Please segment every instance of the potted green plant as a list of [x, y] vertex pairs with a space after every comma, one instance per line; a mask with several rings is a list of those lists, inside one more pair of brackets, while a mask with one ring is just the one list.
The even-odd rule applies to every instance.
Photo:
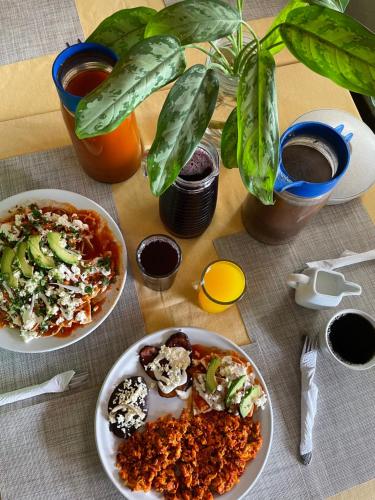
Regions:
[[[184, 0], [158, 12], [146, 7], [122, 10], [105, 19], [87, 40], [108, 46], [116, 52], [120, 60], [107, 80], [81, 100], [76, 112], [76, 133], [79, 138], [92, 137], [113, 130], [143, 101], [152, 93], [175, 80], [159, 116], [156, 136], [148, 155], [147, 167], [151, 190], [158, 197], [174, 182], [184, 164], [188, 161], [204, 134], [214, 111], [219, 89], [217, 71], [238, 78], [237, 104], [224, 125], [221, 142], [221, 154], [224, 167], [238, 167], [245, 187], [264, 204], [273, 204], [273, 189], [279, 160], [278, 155], [279, 134], [276, 96], [274, 55], [285, 47], [301, 62], [316, 72], [353, 91], [370, 96], [375, 96], [375, 35], [343, 12], [350, 0], [290, 0], [276, 18], [267, 34], [261, 40], [242, 18], [243, 0], [237, 0], [237, 9], [219, 0]], [[184, 54], [185, 48], [194, 48], [210, 55], [206, 65], [197, 64], [187, 69]], [[228, 42], [224, 51], [215, 41], [227, 36]], [[209, 42], [210, 51], [198, 44]], [[244, 44], [244, 30], [249, 36]]]

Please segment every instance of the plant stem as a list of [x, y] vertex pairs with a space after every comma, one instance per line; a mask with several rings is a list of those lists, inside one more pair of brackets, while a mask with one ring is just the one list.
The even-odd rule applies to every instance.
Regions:
[[281, 42], [276, 43], [267, 48], [268, 51], [275, 47], [280, 46], [278, 45], [282, 45], [285, 43], [281, 41]]
[[214, 43], [210, 41], [209, 43], [210, 45], [214, 50], [218, 57], [223, 63], [223, 65], [226, 65], [230, 63], [228, 61], [223, 54], [217, 47]]
[[[237, 44], [239, 52], [242, 49], [243, 45], [243, 30], [242, 23], [241, 23], [237, 31]], [[243, 0], [237, 0], [237, 9], [239, 12], [242, 19], [243, 1]]]
[[220, 53], [222, 56], [222, 58], [220, 58], [214, 53], [208, 51], [202, 47], [199, 46], [194, 44], [190, 44], [185, 47], [186, 48], [194, 48], [198, 50], [199, 50], [207, 55], [212, 59], [215, 59], [219, 65], [226, 69], [231, 75], [232, 73], [232, 69], [227, 61], [224, 56]]
[[242, 24], [246, 27], [253, 37], [254, 39], [257, 43], [257, 46], [259, 43], [259, 39], [252, 27], [247, 23], [244, 21], [242, 21]]
[[238, 48], [236, 37], [232, 34], [230, 34], [227, 38], [232, 44], [232, 45], [234, 48], [237, 55], [240, 51], [239, 46]]
[[260, 41], [261, 44], [263, 44], [268, 37], [275, 31], [279, 28], [280, 25], [278, 25], [276, 26], [263, 37]]

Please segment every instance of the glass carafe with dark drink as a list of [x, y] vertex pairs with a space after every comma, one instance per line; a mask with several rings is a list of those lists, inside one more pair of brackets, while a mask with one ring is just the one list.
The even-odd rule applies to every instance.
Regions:
[[259, 241], [269, 244], [278, 244], [287, 242], [295, 236], [307, 223], [327, 202], [334, 188], [344, 175], [349, 164], [350, 152], [348, 144], [353, 134], [342, 136], [343, 125], [333, 128], [329, 125], [317, 122], [301, 122], [289, 128], [280, 139], [280, 163], [274, 189], [274, 205], [265, 205], [252, 195], [248, 196], [243, 206], [242, 213], [242, 220], [249, 234]]
[[217, 199], [219, 166], [219, 157], [215, 147], [210, 142], [202, 141], [197, 148], [192, 157], [182, 169], [175, 182], [159, 197], [159, 211], [162, 222], [171, 234], [183, 238], [192, 238], [201, 235], [207, 228], [211, 222], [215, 211]]

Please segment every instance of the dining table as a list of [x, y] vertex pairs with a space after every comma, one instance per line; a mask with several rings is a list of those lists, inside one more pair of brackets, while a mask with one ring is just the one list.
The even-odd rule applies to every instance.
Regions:
[[[247, 194], [237, 170], [221, 168], [220, 173], [218, 201], [214, 218], [210, 226], [199, 238], [178, 240], [182, 249], [183, 261], [174, 284], [169, 290], [159, 293], [144, 286], [135, 261], [136, 247], [146, 235], [166, 232], [158, 213], [158, 199], [152, 195], [143, 168], [125, 182], [112, 185], [112, 193], [121, 229], [124, 235], [138, 300], [146, 333], [176, 326], [198, 327], [219, 333], [241, 346], [252, 342], [252, 332], [246, 329], [238, 307], [234, 306], [219, 314], [208, 314], [197, 306], [195, 283], [199, 280], [204, 265], [219, 258], [213, 243], [216, 239], [244, 231], [241, 219], [241, 206]], [[3, 0], [0, 6], [0, 22], [7, 23], [8, 31], [13, 23], [21, 38], [26, 32], [24, 56], [0, 59], [0, 160], [67, 147], [71, 142], [62, 118], [59, 99], [51, 77], [51, 66], [58, 52], [55, 40], [45, 41], [54, 49], [35, 52], [27, 40], [39, 37], [37, 24], [23, 25], [17, 24], [14, 2]], [[359, 113], [349, 92], [310, 70], [298, 61], [285, 49], [276, 56], [276, 76], [280, 132], [284, 131], [298, 117], [311, 110], [333, 108], [344, 110], [359, 118]], [[64, 50], [64, 41], [71, 44], [89, 35], [104, 18], [121, 9], [146, 6], [159, 10], [165, 6], [163, 0], [68, 0], [75, 20], [61, 15], [59, 0], [27, 0], [22, 3], [24, 9], [40, 10], [40, 16], [35, 16], [35, 22], [48, 23], [53, 21], [59, 26], [60, 50]], [[171, 85], [152, 94], [135, 111], [145, 150], [149, 149], [155, 135], [158, 116]], [[333, 498], [343, 500], [369, 500], [375, 498], [375, 469], [374, 479], [344, 491], [337, 491]], [[375, 185], [361, 197], [361, 203], [375, 224]], [[264, 34], [274, 18], [264, 16], [248, 20], [258, 35]], [[197, 50], [187, 49], [188, 65], [204, 62], [206, 56]], [[0, 476], [0, 497], [5, 500], [16, 498], [3, 489]], [[75, 498], [61, 492], [53, 498]], [[34, 405], [44, 401], [43, 397], [32, 401]], [[64, 23], [69, 23], [69, 30], [64, 31]], [[75, 26], [80, 26], [80, 32], [74, 33]], [[43, 9], [48, 10], [48, 16], [43, 16]], [[114, 488], [108, 481], [108, 489]], [[22, 469], [22, 460], [17, 466]]]

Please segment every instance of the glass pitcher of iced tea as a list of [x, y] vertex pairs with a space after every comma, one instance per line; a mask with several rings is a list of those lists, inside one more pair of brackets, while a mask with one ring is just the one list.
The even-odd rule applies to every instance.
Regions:
[[103, 82], [109, 75], [117, 61], [117, 56], [109, 49], [96, 43], [78, 43], [67, 48], [59, 54], [54, 62], [52, 71], [53, 79], [60, 97], [62, 114], [79, 161], [85, 172], [91, 177], [101, 182], [114, 183], [124, 181], [133, 175], [141, 165], [142, 153], [142, 145], [135, 114], [131, 113], [114, 131], [93, 138], [79, 139], [75, 133], [75, 111], [80, 100]]

